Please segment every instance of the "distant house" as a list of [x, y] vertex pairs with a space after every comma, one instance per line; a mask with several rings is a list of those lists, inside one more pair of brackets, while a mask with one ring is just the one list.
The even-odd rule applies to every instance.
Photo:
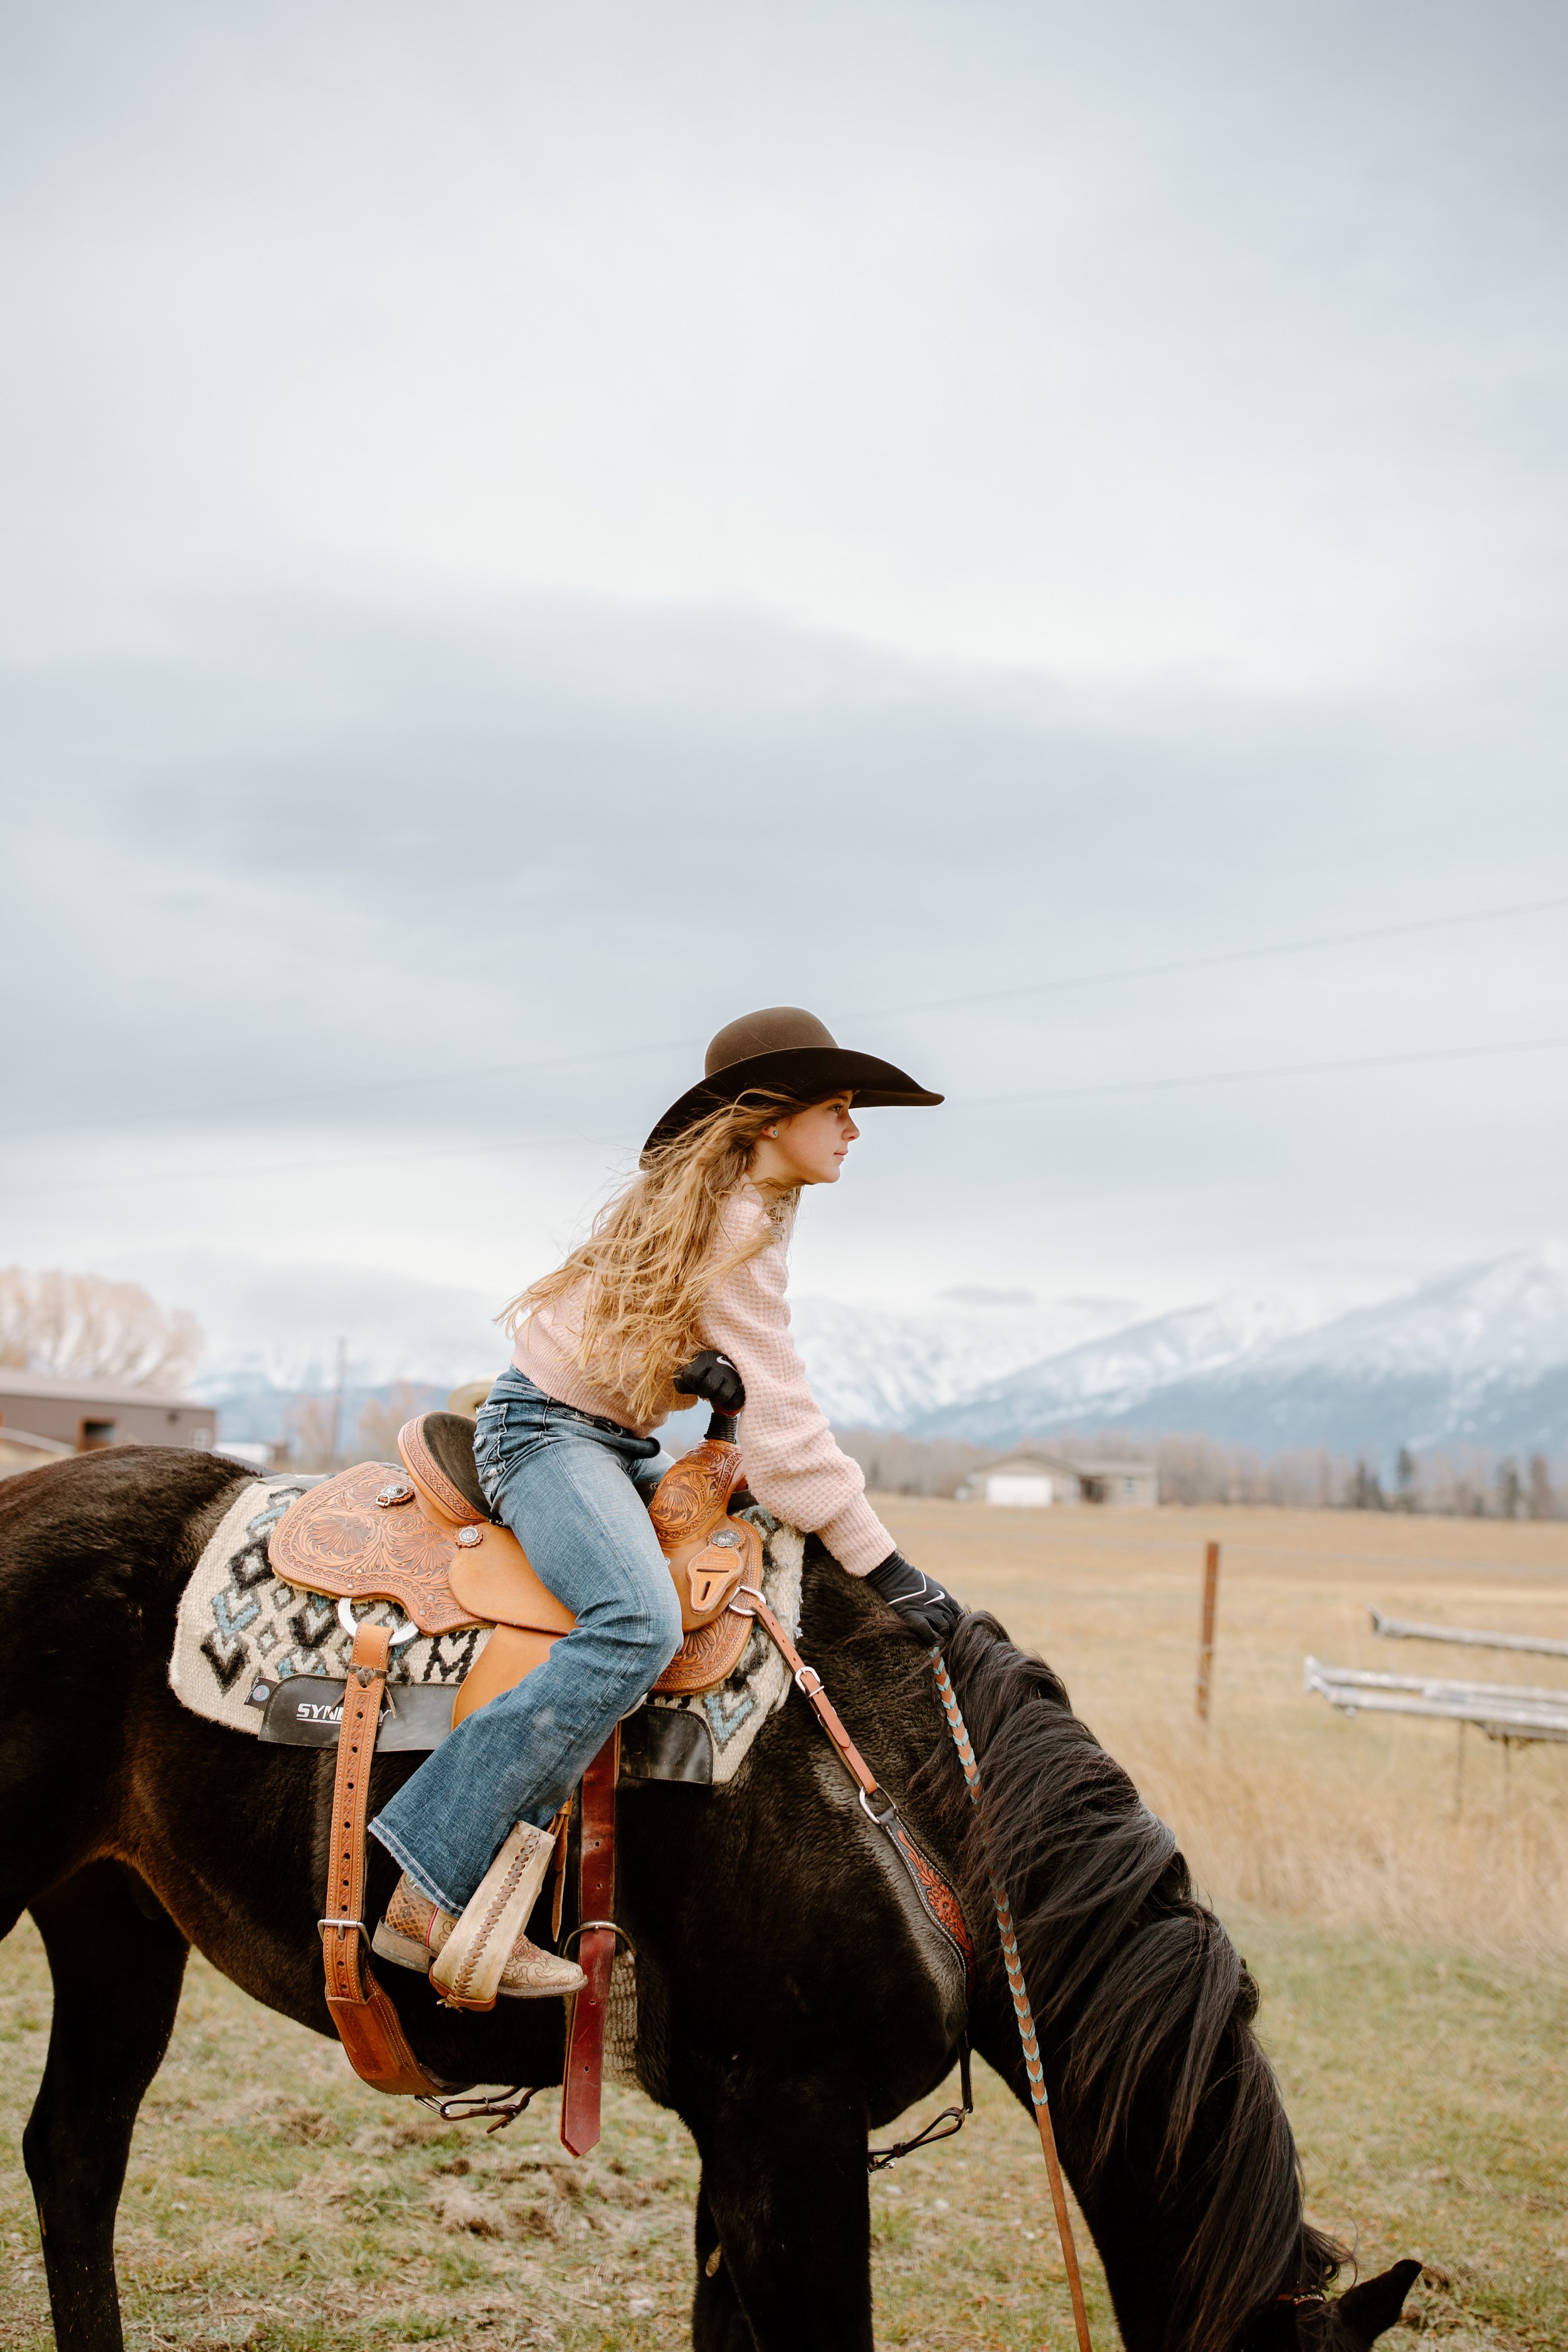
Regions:
[[122, 1442], [210, 1450], [216, 1433], [216, 1410], [180, 1396], [163, 1395], [121, 1385], [0, 1369], [0, 1433], [12, 1428], [82, 1453]]
[[1123, 1507], [1149, 1507], [1158, 1503], [1158, 1476], [1155, 1463], [1146, 1460], [1090, 1460], [1032, 1447], [984, 1466], [963, 1491], [965, 1497], [995, 1506], [1037, 1508], [1060, 1504], [1094, 1504]]

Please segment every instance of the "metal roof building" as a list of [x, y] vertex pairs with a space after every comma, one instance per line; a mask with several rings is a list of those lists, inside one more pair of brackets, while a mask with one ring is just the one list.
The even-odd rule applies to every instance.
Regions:
[[77, 1452], [122, 1443], [210, 1449], [216, 1441], [217, 1419], [216, 1409], [178, 1395], [164, 1395], [116, 1383], [59, 1377], [0, 1367], [0, 1426], [61, 1444]]

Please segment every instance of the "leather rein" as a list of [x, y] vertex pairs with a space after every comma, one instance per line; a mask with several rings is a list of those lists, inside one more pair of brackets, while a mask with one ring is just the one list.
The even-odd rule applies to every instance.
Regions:
[[[328, 2009], [357, 2074], [381, 2091], [415, 2096], [450, 2118], [492, 2116], [492, 2131], [515, 2119], [535, 2094], [524, 2089], [497, 2099], [465, 2097], [466, 2087], [430, 2074], [411, 2049], [396, 2011], [367, 1962], [363, 1916], [369, 1781], [389, 1661], [390, 1629], [365, 1620], [356, 1631], [344, 1698], [332, 1796], [328, 1914], [321, 1922]], [[619, 1740], [613, 1738], [584, 1780], [583, 1958], [590, 1982], [574, 2002], [563, 2088], [562, 2138], [574, 2152], [582, 2153], [598, 2137], [598, 2060], [615, 1942], [620, 1932], [611, 1917], [614, 1795]], [[963, 1962], [968, 1994], [974, 1990], [974, 1949], [956, 1894], [917, 1843], [847, 1732], [815, 1669], [807, 1664], [758, 1586], [742, 1585], [727, 1606], [759, 1622], [773, 1642], [858, 1790], [861, 1811], [892, 1843], [931, 1920]], [[1079, 2352], [1092, 2352], [1075, 2243], [1009, 1897], [987, 1850], [990, 1889], [1070, 2293]], [[972, 1743], [940, 1648], [930, 1653], [938, 1692], [973, 1803], [981, 1805], [980, 1778]], [[961, 2054], [963, 2106], [947, 2108], [912, 2139], [868, 2154], [868, 2169], [880, 2171], [910, 2151], [956, 2133], [972, 2106], [967, 2037]], [[554, 1904], [558, 1933], [562, 1886], [558, 1879]]]
[[[858, 1790], [859, 1804], [869, 1821], [889, 1836], [908, 1869], [926, 1912], [964, 1961], [966, 1990], [973, 1995], [974, 1950], [956, 1895], [910, 1835], [889, 1792], [881, 1789], [837, 1715], [816, 1670], [806, 1664], [760, 1590], [743, 1584], [728, 1604], [732, 1611], [756, 1617], [774, 1643]], [[987, 1870], [1005, 1974], [1016, 2016], [1072, 2305], [1079, 2352], [1092, 2352], [1079, 2261], [1052, 2122], [1037, 2036], [1022, 1967], [1010, 1900], [985, 1841]], [[940, 1700], [973, 1803], [979, 1809], [982, 1798], [978, 1763], [940, 1646], [930, 1653]], [[868, 2156], [868, 2169], [882, 2170], [901, 2156], [957, 2131], [972, 2107], [967, 2037], [961, 2052], [962, 2108], [948, 2107], [914, 2138]]]

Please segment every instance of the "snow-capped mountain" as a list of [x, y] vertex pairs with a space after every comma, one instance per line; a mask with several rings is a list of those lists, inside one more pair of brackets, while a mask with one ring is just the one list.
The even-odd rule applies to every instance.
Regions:
[[1568, 1251], [1544, 1246], [1441, 1276], [1405, 1296], [1342, 1315], [1327, 1324], [1280, 1344], [1272, 1353], [1281, 1368], [1296, 1361], [1352, 1370], [1359, 1377], [1422, 1377], [1438, 1370], [1457, 1381], [1486, 1387], [1500, 1381], [1528, 1380], [1568, 1363]]
[[946, 1294], [928, 1314], [901, 1313], [809, 1297], [792, 1302], [792, 1326], [817, 1401], [835, 1426], [904, 1431], [1000, 1378], [1125, 1324], [1132, 1311], [1127, 1301], [1075, 1297], [1042, 1304], [1030, 1294], [970, 1290]]
[[[794, 1302], [795, 1330], [816, 1394], [832, 1423], [1008, 1446], [1030, 1437], [1119, 1427], [1147, 1435], [1185, 1431], [1268, 1452], [1322, 1446], [1348, 1455], [1473, 1444], [1496, 1451], [1568, 1455], [1568, 1252], [1546, 1247], [1459, 1269], [1393, 1298], [1315, 1322], [1258, 1297], [1232, 1297], [1151, 1318], [1113, 1298], [1037, 1300], [1026, 1292], [955, 1291], [918, 1313], [807, 1297]], [[335, 1334], [348, 1339], [348, 1421], [363, 1401], [401, 1377], [434, 1399], [457, 1383], [500, 1369], [508, 1349], [479, 1296], [346, 1269], [232, 1267], [190, 1299], [218, 1341], [195, 1387], [220, 1408], [226, 1438], [275, 1437], [297, 1395], [331, 1388]]]
[[921, 1416], [917, 1433], [943, 1433], [1001, 1445], [1068, 1429], [1120, 1426], [1151, 1434], [1187, 1431], [1267, 1452], [1322, 1446], [1342, 1453], [1390, 1454], [1403, 1444], [1417, 1449], [1468, 1444], [1522, 1453], [1568, 1454], [1568, 1263], [1561, 1251], [1542, 1248], [1458, 1270], [1392, 1299], [1304, 1329], [1270, 1329], [1268, 1308], [1221, 1307], [1184, 1310], [1020, 1370], [958, 1405]]
[[1048, 1357], [987, 1383], [956, 1404], [929, 1412], [910, 1425], [910, 1433], [958, 1436], [975, 1444], [1005, 1445], [1026, 1434], [1042, 1435], [1055, 1429], [1133, 1418], [1182, 1381], [1240, 1365], [1291, 1328], [1289, 1312], [1264, 1299], [1238, 1296], [1139, 1321]]

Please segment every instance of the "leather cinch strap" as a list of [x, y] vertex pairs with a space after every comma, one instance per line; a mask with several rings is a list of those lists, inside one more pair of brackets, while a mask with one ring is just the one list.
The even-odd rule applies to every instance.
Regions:
[[619, 1725], [584, 1773], [582, 1787], [577, 1958], [588, 1981], [573, 1998], [568, 2027], [560, 2130], [561, 2142], [573, 2155], [584, 2156], [600, 2138], [604, 2037], [616, 1938], [614, 1927], [616, 1798], [619, 1771]]
[[357, 2075], [383, 2093], [396, 2095], [448, 2094], [460, 2087], [430, 2075], [414, 2054], [391, 1999], [376, 1979], [364, 1954], [363, 1903], [369, 1785], [390, 1653], [390, 1627], [364, 1622], [356, 1630], [344, 1699], [334, 1776], [326, 1916], [321, 1921], [327, 2003], [341, 2040]]

